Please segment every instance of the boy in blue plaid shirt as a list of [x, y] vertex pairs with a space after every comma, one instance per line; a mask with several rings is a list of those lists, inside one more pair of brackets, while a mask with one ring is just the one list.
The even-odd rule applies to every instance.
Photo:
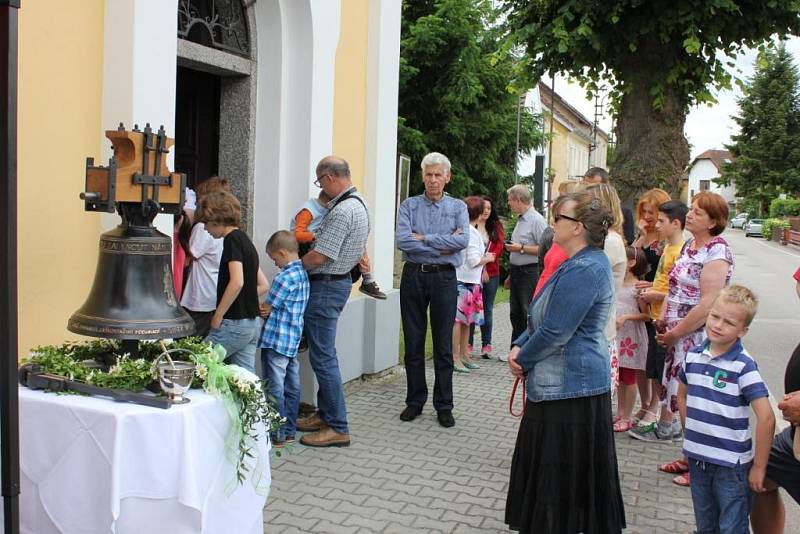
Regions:
[[267, 392], [275, 400], [277, 410], [287, 421], [272, 438], [274, 446], [280, 448], [287, 442], [294, 442], [300, 397], [299, 365], [296, 358], [304, 322], [304, 314], [309, 296], [310, 287], [307, 274], [298, 255], [298, 244], [293, 234], [287, 231], [278, 231], [271, 236], [266, 245], [267, 254], [281, 270], [274, 280], [265, 301], [261, 306], [262, 317], [266, 317], [259, 344], [261, 351], [262, 365], [267, 381]]

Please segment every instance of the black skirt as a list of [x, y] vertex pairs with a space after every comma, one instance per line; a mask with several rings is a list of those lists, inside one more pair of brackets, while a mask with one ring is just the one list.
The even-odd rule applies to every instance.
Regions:
[[511, 529], [525, 533], [558, 534], [604, 534], [619, 533], [626, 526], [623, 502], [620, 487], [612, 422], [610, 393], [597, 396], [534, 403], [528, 402], [519, 430], [512, 462], [505, 521]]

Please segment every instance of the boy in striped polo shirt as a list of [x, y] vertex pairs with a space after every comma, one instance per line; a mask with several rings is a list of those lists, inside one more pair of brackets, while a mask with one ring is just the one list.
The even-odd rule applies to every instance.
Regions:
[[281, 230], [272, 235], [266, 244], [266, 252], [281, 271], [275, 278], [265, 301], [261, 306], [261, 316], [266, 318], [258, 345], [261, 349], [262, 367], [267, 380], [267, 393], [276, 401], [276, 409], [287, 422], [270, 438], [277, 449], [294, 440], [300, 399], [300, 381], [297, 354], [304, 323], [304, 313], [308, 303], [310, 288], [308, 277], [298, 255], [298, 244], [292, 232]]
[[[773, 438], [775, 419], [768, 398], [769, 394], [755, 362], [742, 346], [740, 339], [746, 334], [757, 309], [757, 299], [749, 289], [741, 286], [732, 286], [722, 290], [710, 309], [706, 322], [706, 341], [688, 353], [679, 375], [680, 383], [678, 397], [680, 413], [685, 432], [683, 452], [688, 458], [690, 473], [692, 498], [698, 534], [711, 533], [749, 533], [748, 519], [752, 500], [750, 490], [763, 493], [766, 469]], [[750, 406], [757, 417], [754, 455], [749, 422]]]

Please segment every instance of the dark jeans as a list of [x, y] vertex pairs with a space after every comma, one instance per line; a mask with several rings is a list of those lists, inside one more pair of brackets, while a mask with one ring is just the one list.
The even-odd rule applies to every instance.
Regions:
[[453, 410], [452, 376], [453, 372], [452, 333], [456, 314], [457, 296], [457, 283], [454, 270], [428, 273], [420, 272], [416, 266], [406, 263], [403, 268], [400, 289], [400, 300], [405, 349], [404, 357], [407, 381], [407, 391], [406, 404], [421, 409], [427, 401], [428, 391], [425, 373], [425, 342], [427, 329], [428, 309], [430, 307], [430, 319], [433, 344], [433, 361], [435, 376], [433, 396], [433, 405], [436, 410]]
[[344, 392], [336, 348], [336, 338], [338, 319], [349, 297], [352, 285], [351, 279], [348, 277], [340, 280], [320, 280], [311, 282], [309, 298], [305, 313], [305, 332], [309, 347], [309, 359], [318, 383], [317, 402], [320, 418], [337, 433], [349, 433]]
[[696, 522], [696, 534], [749, 534], [749, 514], [751, 509], [752, 497], [748, 484], [749, 466], [724, 467], [690, 458], [688, 460], [690, 471], [692, 499]]
[[527, 311], [533, 295], [539, 276], [539, 269], [538, 264], [530, 264], [532, 265], [516, 266], [512, 265], [509, 267], [510, 285], [510, 318], [512, 326], [512, 334], [511, 339], [512, 343], [527, 329]]
[[[482, 284], [482, 291], [484, 311], [484, 323], [480, 326], [481, 336], [481, 342], [482, 346], [492, 345], [493, 311], [493, 306], [495, 298], [499, 285], [499, 276], [495, 276], [490, 278], [488, 282]], [[475, 326], [470, 324], [469, 345], [473, 345]]]

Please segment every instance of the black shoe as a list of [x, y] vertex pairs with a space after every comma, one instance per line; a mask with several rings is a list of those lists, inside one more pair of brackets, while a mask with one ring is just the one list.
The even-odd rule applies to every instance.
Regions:
[[416, 417], [422, 413], [422, 409], [418, 407], [411, 406], [407, 406], [400, 415], [400, 420], [408, 422], [413, 421]]
[[370, 283], [362, 282], [359, 288], [359, 291], [367, 295], [377, 299], [384, 300], [388, 298], [380, 289], [376, 282], [374, 281]]
[[452, 410], [442, 410], [437, 412], [437, 418], [440, 425], [446, 428], [452, 427], [455, 425], [455, 421], [452, 415]]

